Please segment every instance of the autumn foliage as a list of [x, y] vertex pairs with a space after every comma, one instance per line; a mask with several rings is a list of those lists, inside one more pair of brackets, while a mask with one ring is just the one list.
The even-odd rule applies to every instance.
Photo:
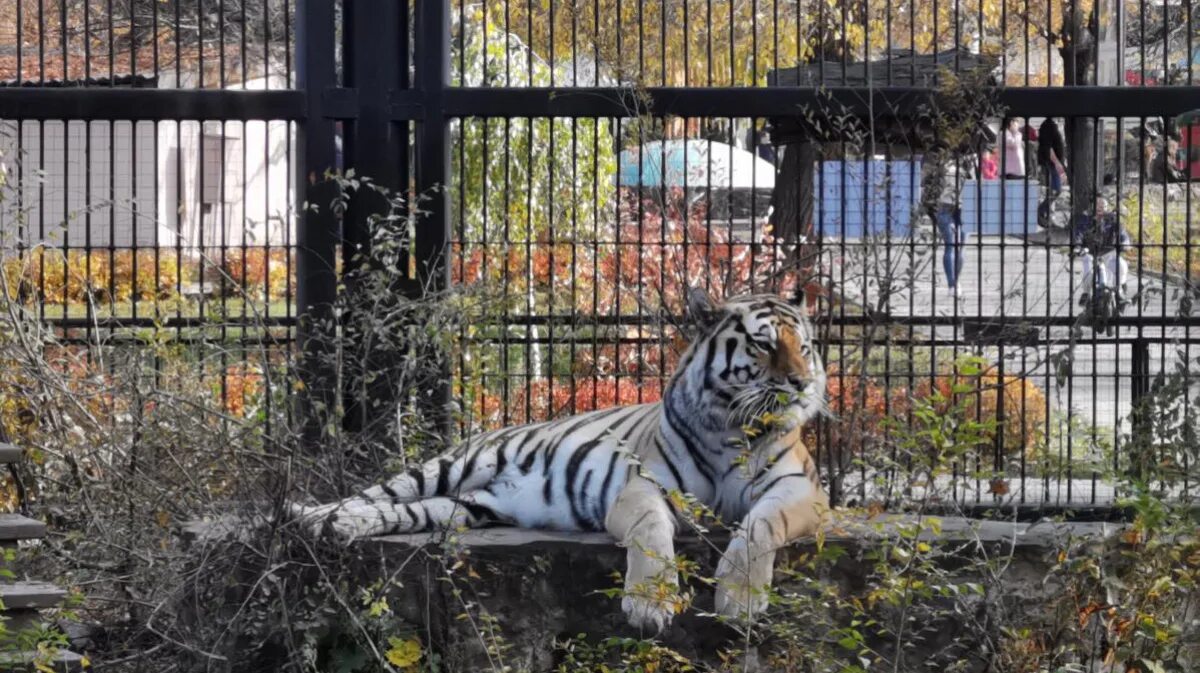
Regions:
[[843, 375], [836, 366], [830, 368], [828, 391], [830, 409], [836, 417], [829, 425], [827, 442], [838, 450], [849, 450], [852, 455], [861, 455], [873, 448], [883, 445], [894, 422], [903, 423], [915, 400], [930, 400], [941, 413], [951, 413], [951, 407], [963, 403], [969, 420], [981, 422], [995, 421], [998, 427], [989, 433], [993, 440], [1002, 432], [1005, 455], [1032, 454], [1044, 442], [1047, 404], [1044, 393], [1029, 378], [1007, 374], [1001, 376], [995, 366], [973, 375], [955, 374], [946, 368], [938, 375], [919, 377], [910, 388], [907, 379], [889, 382], [848, 369]]
[[200, 281], [202, 266], [204, 285], [218, 289], [231, 296], [244, 294], [253, 299], [282, 300], [295, 290], [295, 263], [288, 260], [288, 251], [277, 248], [269, 250], [261, 247], [231, 247], [208, 250], [202, 257], [167, 248], [134, 250], [84, 249], [62, 249], [38, 247], [4, 257], [2, 266], [9, 296], [27, 302], [40, 301], [49, 304], [121, 303], [135, 301], [165, 300], [179, 297], [182, 289]]
[[[38, 299], [49, 304], [79, 304], [91, 301], [100, 303], [164, 299], [174, 296], [178, 287], [181, 270], [176, 251], [146, 249], [137, 251], [97, 249], [90, 250], [72, 249], [65, 252], [59, 249], [39, 247], [6, 257], [3, 262], [3, 272], [10, 296], [31, 301]], [[185, 282], [189, 277], [185, 262], [182, 278]]]

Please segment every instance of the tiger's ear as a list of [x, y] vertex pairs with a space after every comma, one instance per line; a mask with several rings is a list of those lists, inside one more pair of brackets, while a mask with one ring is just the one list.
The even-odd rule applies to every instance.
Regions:
[[705, 291], [696, 287], [689, 287], [687, 294], [687, 316], [690, 323], [703, 331], [709, 329], [720, 319], [720, 309], [714, 305], [711, 299]]

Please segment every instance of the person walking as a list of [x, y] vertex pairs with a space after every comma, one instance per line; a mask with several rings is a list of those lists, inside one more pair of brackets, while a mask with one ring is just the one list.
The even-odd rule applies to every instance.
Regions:
[[1021, 180], [1025, 178], [1026, 171], [1025, 160], [1025, 144], [1020, 122], [1017, 118], [1011, 118], [1004, 132], [1004, 175], [1006, 179], [1014, 179]]
[[961, 199], [965, 181], [972, 179], [973, 167], [969, 157], [949, 150], [939, 150], [925, 156], [922, 165], [922, 189], [921, 200], [922, 206], [935, 225], [943, 243], [943, 269], [950, 294], [956, 301], [964, 298], [958, 283], [964, 263], [965, 233], [963, 229], [961, 213]]
[[1047, 190], [1046, 197], [1038, 207], [1039, 224], [1046, 227], [1050, 224], [1049, 220], [1051, 205], [1061, 192], [1063, 182], [1066, 176], [1065, 145], [1062, 134], [1053, 118], [1047, 118], [1042, 124], [1038, 132], [1038, 162]]

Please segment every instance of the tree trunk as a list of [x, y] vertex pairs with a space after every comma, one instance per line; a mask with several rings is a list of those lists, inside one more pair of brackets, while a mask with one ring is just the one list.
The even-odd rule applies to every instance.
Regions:
[[[1072, 225], [1078, 216], [1090, 210], [1099, 187], [1095, 153], [1095, 123], [1092, 118], [1068, 118], [1064, 128], [1071, 200]], [[1093, 72], [1095, 49], [1095, 16], [1085, 25], [1082, 15], [1065, 7], [1062, 32], [1063, 46], [1059, 49], [1063, 62], [1064, 86], [1088, 86]]]

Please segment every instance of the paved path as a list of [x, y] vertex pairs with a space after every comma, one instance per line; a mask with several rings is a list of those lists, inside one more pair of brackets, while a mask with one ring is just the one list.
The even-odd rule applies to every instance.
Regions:
[[[1069, 349], [1070, 326], [1045, 328], [1046, 322], [1071, 322], [1080, 315], [1080, 258], [1066, 254], [1065, 247], [1014, 237], [971, 237], [965, 247], [965, 266], [960, 283], [966, 295], [956, 308], [947, 291], [941, 263], [942, 248], [929, 240], [905, 243], [888, 256], [880, 245], [878, 255], [870, 247], [848, 241], [843, 265], [833, 264], [834, 284], [842, 286], [850, 299], [884, 309], [894, 316], [940, 316], [947, 324], [924, 331], [940, 339], [953, 340], [967, 336], [983, 318], [1027, 316], [1030, 325], [1042, 325], [1041, 334], [1054, 342], [1049, 346], [1024, 347], [1009, 335], [985, 351], [996, 360], [1004, 356], [1006, 372], [1026, 371], [1048, 394], [1052, 407], [1068, 419], [1110, 434], [1130, 412], [1132, 347], [1128, 340], [1138, 336], [1137, 328], [1118, 329], [1113, 337], [1097, 334], [1087, 325], [1077, 330], [1073, 372], [1059, 384], [1048, 359]], [[1125, 308], [1124, 315], [1152, 317], [1175, 314], [1177, 304], [1176, 289], [1151, 278], [1131, 273], [1126, 289], [1136, 300]], [[1154, 344], [1150, 349], [1151, 373], [1174, 367], [1176, 346]], [[1167, 339], [1200, 338], [1200, 329], [1194, 334], [1174, 327], [1166, 333]], [[1162, 328], [1144, 328], [1140, 335], [1157, 339], [1164, 335]], [[878, 278], [896, 278], [892, 292], [882, 291]], [[1200, 354], [1200, 345], [1190, 348], [1192, 358]], [[886, 303], [879, 300], [883, 294], [891, 295]]]

